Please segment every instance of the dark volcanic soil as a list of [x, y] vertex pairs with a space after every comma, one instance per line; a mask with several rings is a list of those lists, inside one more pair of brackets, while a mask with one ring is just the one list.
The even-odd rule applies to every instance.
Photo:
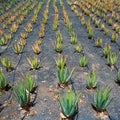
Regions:
[[[13, 50], [13, 45], [20, 37], [20, 32], [24, 30], [25, 25], [29, 22], [33, 14], [33, 10], [37, 7], [37, 4], [34, 8], [27, 16], [24, 21], [19, 27], [18, 31], [12, 35], [12, 39], [5, 48], [0, 46], [0, 57], [7, 55], [12, 62], [12, 64], [15, 69], [11, 72], [7, 72], [0, 62], [0, 67], [2, 67], [8, 82], [13, 85], [19, 81], [22, 81], [22, 74], [31, 73], [35, 79], [37, 85], [36, 94], [32, 95], [33, 99], [36, 95], [35, 103], [33, 107], [31, 107], [29, 112], [21, 110], [12, 93], [11, 89], [7, 91], [0, 96], [0, 120], [24, 120], [22, 119], [29, 120], [59, 120], [60, 111], [60, 107], [57, 98], [59, 92], [63, 93], [64, 90], [57, 87], [56, 72], [57, 68], [55, 64], [55, 60], [58, 56], [58, 53], [55, 52], [53, 44], [57, 38], [55, 36], [56, 32], [52, 30], [52, 26], [54, 19], [54, 15], [53, 0], [51, 0], [49, 8], [49, 14], [47, 23], [45, 29], [45, 37], [42, 39], [41, 52], [39, 55], [35, 55], [31, 47], [31, 46], [39, 36], [40, 25], [42, 21], [44, 11], [46, 6], [47, 0], [45, 0], [39, 13], [38, 12], [38, 17], [37, 21], [33, 26], [33, 31], [28, 34], [28, 38], [26, 39], [27, 43], [23, 50], [23, 53], [19, 55], [15, 54]], [[63, 38], [63, 50], [62, 54], [66, 56], [67, 60], [67, 65], [70, 71], [74, 66], [75, 70], [71, 79], [73, 87], [75, 91], [81, 91], [81, 96], [78, 104], [78, 108], [79, 112], [75, 120], [101, 120], [97, 117], [97, 113], [93, 110], [91, 104], [93, 101], [93, 97], [96, 90], [86, 90], [86, 82], [87, 78], [86, 73], [90, 72], [93, 65], [97, 75], [98, 87], [99, 85], [103, 88], [108, 84], [112, 87], [111, 97], [114, 99], [108, 107], [107, 110], [109, 117], [103, 116], [105, 120], [120, 120], [120, 86], [116, 82], [117, 70], [120, 66], [120, 35], [117, 43], [111, 43], [110, 38], [111, 34], [105, 37], [99, 28], [95, 28], [94, 24], [91, 22], [94, 28], [95, 33], [93, 39], [88, 39], [88, 34], [86, 28], [82, 25], [78, 16], [76, 16], [74, 12], [72, 12], [70, 7], [67, 2], [63, 0], [63, 2], [74, 30], [77, 35], [78, 39], [78, 43], [81, 43], [83, 47], [83, 52], [88, 58], [88, 63], [87, 67], [83, 68], [79, 66], [79, 59], [82, 53], [74, 53], [74, 45], [70, 45], [70, 36], [67, 28], [64, 22], [63, 17], [62, 9], [58, 0], [56, 3], [59, 11], [59, 24], [58, 29], [61, 33]], [[94, 39], [99, 38], [97, 37], [101, 37], [103, 41], [103, 47], [107, 43], [111, 44], [112, 51], [117, 52], [119, 57], [114, 69], [111, 69], [107, 64], [107, 60], [103, 56], [102, 52], [102, 48], [96, 48]], [[39, 57], [39, 62], [42, 67], [37, 70], [30, 70], [30, 67], [27, 61], [27, 57], [34, 56]], [[5, 32], [9, 32], [9, 29], [2, 29], [2, 25], [0, 25], [0, 29], [1, 29]], [[85, 16], [86, 19], [91, 19], [87, 16]], [[78, 8], [79, 12], [81, 10]]]

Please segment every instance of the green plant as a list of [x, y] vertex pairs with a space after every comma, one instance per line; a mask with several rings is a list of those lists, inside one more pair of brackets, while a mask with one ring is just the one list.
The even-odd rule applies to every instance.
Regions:
[[77, 108], [78, 102], [80, 95], [80, 93], [76, 93], [76, 95], [71, 89], [70, 91], [66, 91], [66, 93], [62, 96], [60, 96], [59, 101], [61, 107], [62, 113], [66, 118], [73, 118], [76, 112], [77, 112]]
[[26, 28], [25, 26], [25, 31], [29, 33], [31, 32], [33, 28], [32, 27], [32, 23], [27, 23]]
[[95, 19], [95, 27], [98, 27], [100, 23], [100, 20]]
[[68, 68], [66, 67], [62, 67], [58, 69], [57, 74], [57, 79], [60, 85], [61, 84], [67, 84], [71, 77], [74, 71], [74, 67], [70, 73], [69, 75]]
[[13, 49], [16, 54], [21, 54], [22, 52], [22, 46], [17, 43], [13, 44]]
[[1, 37], [0, 40], [0, 45], [3, 46], [7, 44], [7, 42], [4, 37]]
[[40, 54], [41, 50], [38, 43], [34, 43], [32, 46], [32, 48], [35, 54]]
[[79, 64], [81, 67], [85, 67], [87, 65], [88, 61], [87, 57], [85, 56], [81, 56], [79, 60]]
[[88, 74], [87, 84], [87, 88], [90, 89], [95, 88], [97, 83], [96, 78], [96, 72], [95, 74], [94, 70], [92, 70], [91, 73]]
[[13, 23], [10, 29], [11, 33], [15, 33], [16, 32], [18, 28], [18, 24], [17, 23]]
[[11, 34], [5, 34], [6, 41], [7, 39], [8, 41], [11, 40], [12, 37]]
[[98, 38], [95, 42], [96, 47], [102, 47], [102, 38]]
[[75, 52], [80, 53], [82, 50], [82, 45], [81, 44], [77, 44], [75, 47]]
[[6, 85], [7, 85], [7, 81], [6, 81], [4, 73], [3, 74], [2, 69], [0, 69], [0, 88], [1, 90], [5, 89]]
[[38, 69], [39, 67], [38, 58], [36, 57], [28, 57], [27, 60], [32, 70], [33, 69]]
[[56, 38], [57, 42], [63, 43], [62, 42], [62, 35], [59, 30], [58, 32], [57, 30], [56, 34]]
[[108, 20], [108, 24], [110, 27], [113, 23], [113, 20], [111, 19]]
[[26, 39], [28, 35], [28, 33], [26, 32], [22, 32], [24, 33], [20, 33], [21, 38]]
[[108, 35], [109, 31], [107, 28], [105, 29], [104, 30], [104, 35]]
[[118, 35], [115, 31], [115, 33], [113, 33], [111, 38], [111, 42], [116, 42], [118, 38]]
[[117, 82], [120, 83], [120, 69], [118, 69], [117, 76]]
[[33, 75], [28, 74], [24, 76], [24, 86], [30, 93], [34, 91], [35, 87], [35, 82], [32, 76]]
[[104, 90], [102, 92], [101, 89], [102, 88], [98, 87], [97, 92], [94, 96], [94, 100], [93, 105], [98, 112], [102, 112], [102, 111], [106, 110], [107, 106], [111, 103], [112, 99], [109, 99], [111, 90], [109, 86], [106, 86]]
[[94, 31], [92, 27], [89, 27], [88, 30], [88, 38], [91, 39], [93, 37]]
[[103, 49], [103, 55], [107, 58], [110, 52], [111, 48], [112, 47], [108, 44], [106, 44]]
[[66, 57], [62, 55], [60, 55], [57, 59], [56, 61], [55, 59], [56, 64], [58, 68], [64, 68], [64, 67], [66, 64]]
[[105, 30], [105, 28], [104, 24], [101, 23], [100, 26], [100, 30], [103, 31]]
[[26, 40], [22, 38], [19, 39], [19, 43], [23, 48], [26, 44]]
[[62, 43], [57, 41], [54, 43], [54, 44], [56, 52], [57, 52], [61, 53], [62, 51]]
[[77, 36], [73, 30], [70, 34], [71, 38], [70, 40], [71, 44], [76, 44], [77, 42]]
[[8, 72], [12, 71], [12, 64], [8, 57], [6, 56], [4, 57], [2, 57], [1, 60], [2, 65], [5, 67]]
[[118, 58], [118, 55], [115, 53], [110, 52], [108, 56], [108, 64], [112, 67], [116, 62]]
[[17, 101], [20, 105], [23, 109], [24, 108], [27, 107], [30, 102], [30, 93], [27, 93], [27, 92], [22, 83], [18, 83], [20, 84], [17, 84], [13, 90], [14, 95]]

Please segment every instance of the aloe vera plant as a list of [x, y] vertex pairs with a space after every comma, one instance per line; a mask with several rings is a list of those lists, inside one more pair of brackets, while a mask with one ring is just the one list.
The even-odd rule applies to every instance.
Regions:
[[59, 101], [63, 115], [67, 118], [74, 118], [75, 115], [77, 111], [77, 107], [80, 95], [80, 93], [76, 93], [76, 95], [71, 89], [70, 91], [66, 91], [66, 93], [62, 96], [60, 96]]
[[79, 64], [81, 67], [85, 67], [87, 65], [88, 61], [87, 57], [85, 56], [81, 56], [79, 60]]
[[1, 60], [2, 65], [5, 67], [8, 72], [12, 71], [12, 64], [8, 57], [6, 56], [4, 57], [2, 57]]
[[29, 33], [33, 30], [32, 23], [28, 23], [25, 28], [25, 31]]
[[70, 44], [76, 44], [77, 42], [77, 35], [73, 32], [75, 31], [71, 32], [70, 36], [71, 36], [70, 42], [72, 43]]
[[0, 40], [0, 44], [1, 46], [5, 46], [7, 43], [7, 42], [4, 37], [1, 37]]
[[71, 77], [73, 73], [75, 68], [73, 68], [71, 72], [70, 71], [70, 75], [67, 67], [62, 67], [58, 69], [57, 74], [57, 79], [60, 85], [61, 84], [67, 84]]
[[16, 54], [21, 54], [22, 52], [22, 48], [23, 48], [20, 44], [16, 43], [14, 44], [13, 45], [13, 49]]
[[111, 48], [112, 47], [108, 44], [106, 44], [103, 49], [103, 55], [107, 58], [110, 52]]
[[35, 70], [39, 68], [38, 58], [36, 57], [28, 57], [27, 60], [31, 68], [31, 69], [35, 69]]
[[21, 38], [26, 39], [28, 35], [28, 33], [26, 32], [22, 32], [24, 33], [20, 33]]
[[81, 44], [77, 44], [75, 47], [75, 52], [80, 53], [82, 50], [82, 45]]
[[116, 62], [118, 58], [118, 55], [115, 53], [110, 52], [110, 54], [108, 56], [108, 64], [111, 66], [113, 66]]
[[95, 74], [94, 70], [92, 70], [91, 73], [88, 74], [87, 84], [87, 88], [90, 89], [95, 88], [97, 83], [96, 78], [96, 72]]
[[26, 40], [22, 38], [19, 39], [19, 43], [23, 48], [26, 44]]
[[5, 34], [5, 37], [7, 41], [11, 40], [12, 36], [10, 33], [9, 34]]
[[58, 68], [64, 68], [64, 67], [66, 64], [66, 60], [65, 56], [61, 55], [55, 60], [55, 61]]
[[20, 83], [16, 85], [13, 90], [14, 95], [18, 103], [19, 103], [22, 108], [23, 108], [27, 107], [30, 102], [30, 93], [27, 93], [27, 92], [23, 84], [21, 83]]
[[88, 38], [91, 39], [93, 37], [94, 31], [92, 27], [89, 27], [88, 30]]
[[7, 84], [7, 83], [4, 73], [3, 74], [2, 69], [0, 69], [0, 88], [1, 90], [5, 89], [5, 88]]
[[100, 38], [98, 38], [95, 42], [96, 47], [102, 47], [102, 39]]
[[113, 33], [111, 38], [111, 42], [116, 42], [118, 38], [118, 34], [117, 33]]
[[61, 42], [56, 41], [54, 44], [55, 48], [55, 51], [61, 53], [62, 51], [62, 46], [63, 46]]
[[108, 86], [107, 85], [103, 91], [101, 91], [101, 89], [102, 88], [98, 87], [97, 92], [94, 96], [94, 98], [93, 105], [98, 112], [101, 112], [106, 110], [107, 106], [111, 103], [112, 99], [109, 99], [111, 90], [112, 89]]
[[10, 29], [11, 33], [15, 33], [17, 31], [18, 27], [17, 23], [13, 23]]
[[35, 54], [38, 54], [36, 55], [40, 54], [41, 50], [38, 43], [37, 42], [33, 44], [32, 47], [33, 50]]
[[56, 38], [57, 42], [63, 43], [62, 42], [62, 35], [59, 30], [58, 32], [57, 30], [56, 34]]
[[24, 76], [24, 86], [30, 93], [33, 92], [34, 92], [35, 84], [35, 82], [32, 76], [33, 75], [28, 74]]
[[104, 31], [105, 29], [104, 23], [103, 25], [101, 22], [100, 27], [101, 31]]

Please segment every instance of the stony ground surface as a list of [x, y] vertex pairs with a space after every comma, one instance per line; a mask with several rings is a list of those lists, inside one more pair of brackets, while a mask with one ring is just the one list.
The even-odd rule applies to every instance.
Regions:
[[[33, 14], [33, 10], [38, 6], [36, 5], [35, 7], [27, 16], [24, 21], [15, 34], [12, 35], [12, 40], [7, 46], [3, 47], [0, 46], [0, 56], [2, 57], [6, 55], [12, 60], [13, 66], [17, 68], [13, 72], [8, 72], [3, 68], [5, 74], [8, 81], [12, 84], [22, 80], [22, 73], [26, 74], [27, 72], [31, 73], [34, 77], [38, 87], [37, 86], [36, 94], [32, 97], [36, 96], [35, 105], [31, 108], [29, 112], [20, 109], [19, 105], [15, 100], [12, 94], [11, 90], [5, 92], [0, 98], [0, 120], [20, 120], [24, 119], [29, 120], [59, 120], [60, 108], [57, 98], [59, 91], [64, 91], [57, 87], [56, 72], [57, 68], [55, 64], [55, 59], [59, 54], [55, 52], [53, 44], [56, 39], [55, 35], [55, 31], [52, 30], [52, 26], [54, 18], [53, 0], [50, 1], [49, 12], [48, 20], [45, 29], [45, 37], [42, 39], [41, 52], [39, 55], [35, 55], [32, 50], [31, 46], [39, 36], [40, 25], [42, 20], [44, 11], [46, 6], [47, 0], [45, 0], [39, 13], [38, 14], [38, 18], [37, 22], [33, 26], [33, 31], [28, 35], [27, 42], [22, 54], [18, 56], [14, 53], [12, 45], [20, 38], [20, 32], [24, 30], [25, 25], [29, 22]], [[98, 119], [96, 113], [93, 109], [91, 105], [93, 101], [93, 97], [96, 90], [86, 90], [86, 82], [87, 78], [86, 73], [90, 72], [93, 65], [94, 65], [97, 76], [98, 86], [100, 85], [103, 89], [108, 84], [112, 87], [111, 97], [114, 98], [112, 102], [109, 106], [107, 110], [109, 117], [101, 118], [107, 120], [120, 120], [120, 86], [115, 83], [117, 72], [117, 68], [111, 69], [107, 64], [107, 60], [103, 57], [102, 52], [102, 48], [96, 48], [93, 40], [88, 39], [88, 35], [85, 26], [82, 26], [79, 18], [72, 12], [70, 7], [67, 2], [63, 0], [63, 2], [73, 27], [78, 38], [78, 43], [81, 43], [83, 47], [83, 51], [85, 55], [87, 55], [88, 59], [88, 63], [87, 67], [83, 68], [79, 67], [79, 57], [83, 54], [74, 52], [74, 45], [70, 45], [70, 38], [69, 33], [66, 27], [63, 19], [63, 15], [59, 0], [56, 3], [59, 13], [59, 24], [58, 29], [61, 33], [63, 37], [63, 50], [62, 54], [66, 56], [67, 60], [67, 65], [70, 71], [75, 66], [75, 70], [72, 77], [72, 84], [75, 91], [81, 91], [81, 96], [78, 104], [78, 108], [79, 112], [76, 118], [78, 120], [94, 120]], [[104, 36], [100, 29], [94, 27], [95, 31], [94, 35], [94, 39], [100, 36], [103, 40], [103, 45], [108, 42], [111, 46], [113, 51], [117, 52], [119, 56], [116, 65], [118, 69], [120, 66], [120, 51], [119, 53], [120, 45], [120, 35], [118, 39], [117, 46], [115, 43], [111, 43], [110, 38], [111, 34]], [[39, 61], [42, 66], [39, 70], [32, 70], [31, 71], [26, 58], [30, 56], [37, 56], [40, 61]], [[8, 32], [10, 29], [4, 29], [4, 32]], [[89, 16], [85, 16], [86, 19], [89, 19]], [[0, 62], [0, 67], [3, 67], [1, 63]], [[3, 30], [1, 24], [0, 29]], [[95, 25], [91, 23], [93, 26]]]

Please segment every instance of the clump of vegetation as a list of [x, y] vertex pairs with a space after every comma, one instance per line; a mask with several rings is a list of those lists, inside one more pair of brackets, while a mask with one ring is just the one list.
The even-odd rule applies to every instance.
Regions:
[[0, 40], [0, 44], [1, 46], [5, 46], [7, 43], [7, 42], [4, 37], [1, 37]]
[[55, 59], [56, 64], [58, 68], [64, 68], [64, 67], [66, 64], [66, 57], [62, 55], [60, 55], [57, 59], [56, 61]]
[[96, 72], [95, 74], [94, 70], [92, 70], [91, 73], [88, 74], [87, 84], [87, 88], [90, 89], [94, 89], [95, 88], [97, 83], [96, 78]]
[[73, 119], [77, 111], [77, 105], [79, 100], [80, 94], [81, 93], [77, 93], [75, 94], [71, 89], [70, 91], [66, 91], [65, 95], [61, 96], [60, 95], [59, 102], [61, 107], [62, 113], [68, 120], [68, 118], [71, 119], [72, 118]]
[[96, 47], [102, 47], [102, 38], [98, 38], [95, 42]]
[[61, 42], [56, 41], [54, 44], [55, 48], [55, 51], [61, 53], [62, 52], [62, 48], [63, 46]]
[[108, 44], [106, 44], [103, 49], [103, 54], [105, 57], [106, 58], [107, 58], [110, 52], [111, 48], [112, 47]]
[[101, 23], [100, 26], [100, 30], [103, 31], [105, 30], [105, 28], [104, 24]]
[[116, 42], [118, 38], [118, 35], [115, 31], [115, 33], [113, 33], [111, 38], [111, 42]]
[[12, 36], [10, 33], [9, 34], [5, 34], [5, 37], [7, 41], [11, 40]]
[[74, 67], [72, 70], [70, 73], [70, 75], [67, 67], [61, 67], [63, 68], [59, 68], [57, 72], [57, 79], [59, 83], [60, 87], [62, 85], [66, 85], [69, 81], [74, 71]]
[[33, 69], [35, 70], [39, 68], [38, 58], [36, 57], [28, 57], [27, 60], [32, 70]]
[[3, 65], [9, 73], [10, 72], [13, 70], [12, 65], [12, 63], [7, 56], [3, 57], [1, 59], [2, 66]]
[[106, 86], [104, 90], [102, 92], [101, 89], [102, 88], [98, 87], [97, 92], [94, 96], [93, 106], [98, 112], [102, 112], [106, 110], [107, 106], [111, 103], [112, 99], [109, 99], [111, 90], [109, 86]]
[[85, 67], [87, 65], [88, 61], [87, 57], [85, 56], [81, 56], [79, 60], [79, 64], [81, 67]]
[[13, 45], [13, 49], [16, 54], [21, 54], [22, 53], [22, 49], [23, 47], [17, 43], [16, 43], [14, 44]]
[[71, 35], [71, 41], [70, 39], [71, 44], [76, 44], [77, 42], [77, 35], [73, 32], [75, 31], [71, 32], [70, 37]]
[[94, 31], [92, 27], [89, 27], [88, 30], [88, 38], [91, 39], [93, 37]]
[[81, 44], [77, 44], [75, 47], [75, 52], [80, 53], [82, 50], [82, 45]]
[[28, 33], [26, 32], [22, 32], [24, 33], [20, 33], [21, 38], [26, 39], [28, 35]]
[[111, 67], [114, 66], [114, 65], [116, 62], [118, 58], [118, 55], [115, 53], [110, 52], [108, 56], [108, 63]]
[[107, 28], [105, 29], [104, 30], [104, 35], [108, 35], [109, 31]]
[[26, 44], [26, 40], [22, 38], [20, 38], [19, 41], [19, 46], [20, 44], [23, 48]]
[[32, 76], [33, 75], [28, 74], [24, 76], [24, 86], [28, 91], [29, 92], [31, 93], [34, 92], [35, 87], [36, 85], [34, 80]]
[[13, 90], [14, 95], [17, 101], [23, 109], [24, 108], [25, 108], [29, 106], [30, 100], [30, 93], [27, 93], [26, 89], [25, 88], [22, 83], [20, 83], [16, 85]]
[[0, 90], [2, 90], [6, 88], [7, 84], [7, 83], [4, 73], [3, 74], [2, 69], [0, 69]]
[[36, 55], [40, 54], [41, 50], [38, 43], [34, 43], [32, 46], [32, 48], [35, 54], [38, 54]]
[[59, 30], [58, 32], [57, 30], [56, 34], [56, 38], [57, 42], [63, 43], [62, 42], [62, 35]]
[[18, 24], [17, 23], [13, 23], [10, 29], [11, 33], [15, 33], [16, 32], [18, 28]]
[[32, 23], [27, 23], [26, 28], [25, 26], [25, 31], [29, 33], [32, 31]]

